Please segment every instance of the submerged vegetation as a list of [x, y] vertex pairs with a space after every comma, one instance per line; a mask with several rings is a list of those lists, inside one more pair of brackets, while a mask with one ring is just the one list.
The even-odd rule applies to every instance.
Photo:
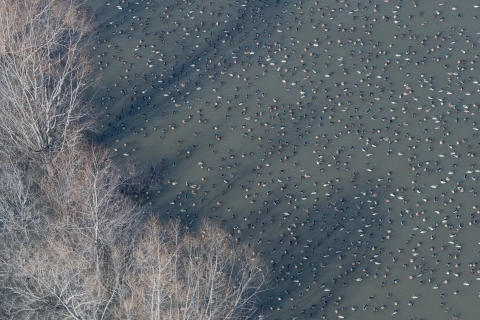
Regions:
[[176, 221], [163, 222], [142, 206], [142, 202], [131, 196], [132, 190], [141, 190], [146, 179], [131, 167], [119, 168], [112, 160], [108, 150], [87, 140], [84, 133], [95, 128], [97, 112], [92, 105], [84, 100], [84, 91], [98, 81], [87, 52], [92, 28], [89, 8], [69, 0], [0, 0], [0, 7], [0, 306], [1, 318], [22, 319], [38, 318], [45, 319], [232, 319], [249, 318], [257, 313], [256, 302], [266, 283], [265, 267], [248, 247], [228, 241], [226, 233], [206, 222], [199, 227], [198, 233], [191, 233]]

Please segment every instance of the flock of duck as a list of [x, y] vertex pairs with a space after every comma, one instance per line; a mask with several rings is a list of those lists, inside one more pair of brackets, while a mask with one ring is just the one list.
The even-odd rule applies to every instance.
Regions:
[[158, 195], [150, 197], [151, 209], [166, 218], [179, 218], [191, 228], [203, 217], [225, 227], [234, 241], [247, 244], [268, 264], [273, 286], [259, 301], [266, 316], [272, 319], [324, 318], [381, 319], [391, 316], [406, 319], [474, 319], [478, 293], [480, 241], [476, 234], [480, 211], [476, 181], [480, 178], [478, 120], [480, 87], [477, 66], [480, 55], [476, 22], [479, 6], [472, 2], [376, 1], [226, 1], [126, 1], [95, 3], [98, 42], [91, 48], [103, 76], [102, 85], [94, 96], [106, 116], [98, 139], [118, 153], [118, 159], [151, 166], [151, 177], [160, 183]]

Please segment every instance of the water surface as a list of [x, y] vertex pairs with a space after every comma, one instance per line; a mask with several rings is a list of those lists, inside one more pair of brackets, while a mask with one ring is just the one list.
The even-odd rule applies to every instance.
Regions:
[[169, 1], [94, 2], [99, 41], [91, 50], [104, 76], [94, 100], [106, 113], [98, 140], [117, 151], [119, 162], [131, 161], [153, 167], [162, 180], [159, 196], [152, 199], [152, 210], [165, 218], [179, 218], [192, 228], [203, 216], [223, 226], [235, 240], [251, 244], [259, 258], [267, 260], [274, 289], [267, 292], [260, 303], [271, 319], [318, 318], [384, 319], [391, 316], [406, 319], [474, 319], [479, 296], [477, 265], [479, 253], [477, 183], [480, 167], [475, 156], [478, 152], [478, 24], [476, 18], [480, 11], [473, 1], [452, 2], [422, 1], [365, 1], [360, 3], [341, 1]]

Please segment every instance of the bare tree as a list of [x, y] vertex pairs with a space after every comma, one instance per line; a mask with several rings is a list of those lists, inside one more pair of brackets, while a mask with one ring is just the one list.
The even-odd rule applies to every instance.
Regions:
[[[265, 288], [267, 276], [263, 262], [246, 246], [232, 243], [225, 232], [205, 221], [197, 234], [191, 233], [177, 221], [163, 224], [155, 217], [144, 223], [145, 212], [121, 190], [125, 181], [131, 183], [130, 174], [120, 172], [110, 160], [108, 151], [98, 146], [84, 145], [68, 152], [51, 153], [45, 172], [38, 181], [25, 180], [21, 171], [4, 185], [0, 185], [0, 203], [2, 211], [2, 226], [9, 226], [0, 230], [0, 282], [3, 295], [0, 309], [11, 318], [92, 319], [236, 319], [252, 317], [257, 311], [258, 296]], [[39, 221], [31, 218], [40, 213]], [[24, 190], [28, 184], [32, 192]], [[18, 219], [15, 212], [21, 212]]]
[[29, 228], [31, 230], [33, 224], [39, 223], [43, 216], [43, 210], [40, 198], [38, 197], [39, 191], [35, 181], [38, 176], [38, 168], [35, 163], [16, 162], [12, 159], [4, 159], [0, 157], [0, 232], [20, 231], [25, 234]]
[[28, 255], [25, 255], [26, 249], [31, 249], [41, 236], [47, 222], [44, 207], [41, 200], [39, 189], [35, 182], [37, 170], [33, 164], [15, 162], [11, 159], [0, 157], [0, 293], [4, 295], [0, 299], [0, 310], [3, 316], [9, 317], [17, 312], [16, 295], [8, 288], [12, 282], [12, 275], [17, 272], [19, 263], [25, 265], [29, 259]]
[[129, 315], [121, 318], [136, 319], [234, 319], [249, 318], [257, 312], [258, 295], [266, 289], [267, 277], [264, 265], [260, 259], [256, 258], [248, 247], [235, 244], [227, 240], [227, 234], [210, 223], [203, 223], [198, 234], [193, 234], [181, 229], [181, 225], [177, 222], [161, 225], [156, 218], [152, 218], [147, 224], [146, 230], [137, 244], [133, 271], [126, 278], [126, 284], [131, 295], [122, 297], [119, 314]]
[[[41, 184], [51, 206], [55, 211], [55, 224], [71, 233], [78, 233], [97, 248], [108, 247], [116, 243], [131, 243], [131, 238], [139, 228], [139, 222], [144, 214], [142, 208], [121, 191], [125, 181], [129, 180], [131, 172], [118, 169], [114, 162], [110, 161], [110, 151], [102, 147], [90, 144], [86, 144], [64, 153], [60, 157], [57, 153], [52, 157], [49, 165], [51, 172], [44, 179]], [[97, 266], [100, 270], [100, 261]], [[100, 255], [99, 251], [96, 255]]]
[[48, 172], [38, 184], [43, 205], [50, 211], [43, 224], [21, 236], [17, 233], [2, 233], [6, 239], [15, 240], [15, 244], [2, 246], [1, 251], [3, 278], [2, 287], [5, 292], [7, 305], [3, 307], [12, 316], [27, 318], [36, 314], [45, 317], [64, 319], [104, 319], [110, 317], [113, 305], [117, 303], [121, 280], [128, 267], [136, 231], [140, 230], [141, 218], [144, 214], [141, 208], [121, 193], [120, 188], [125, 178], [108, 159], [108, 151], [100, 147], [88, 145], [67, 152], [53, 153], [48, 164]]
[[50, 226], [44, 226], [41, 233], [30, 233], [30, 236], [15, 244], [4, 254], [8, 259], [5, 270], [8, 277], [4, 280], [2, 289], [6, 292], [2, 303], [8, 303], [8, 310], [4, 305], [4, 313], [11, 318], [27, 319], [33, 317], [60, 319], [96, 319], [105, 307], [105, 297], [102, 293], [102, 284], [97, 282], [94, 267], [86, 256], [82, 254], [87, 249], [84, 243]]
[[82, 99], [83, 92], [94, 82], [93, 68], [86, 49], [92, 27], [86, 12], [80, 8], [79, 1], [57, 0], [0, 0], [0, 85], [0, 141], [3, 151], [37, 152], [52, 149], [58, 150], [74, 144], [78, 141], [81, 131], [91, 127], [93, 117], [90, 108]]

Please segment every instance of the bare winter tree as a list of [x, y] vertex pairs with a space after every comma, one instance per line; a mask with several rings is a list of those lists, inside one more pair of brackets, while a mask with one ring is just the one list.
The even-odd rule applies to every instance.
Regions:
[[133, 270], [126, 278], [127, 290], [121, 299], [119, 317], [129, 319], [248, 319], [257, 312], [258, 295], [266, 289], [267, 277], [264, 264], [252, 252], [248, 247], [234, 244], [227, 240], [227, 233], [208, 223], [203, 223], [197, 236], [182, 229], [178, 222], [162, 225], [154, 217], [148, 223], [145, 231], [135, 250], [135, 261]]
[[26, 163], [16, 163], [11, 159], [0, 158], [0, 294], [0, 313], [3, 317], [8, 316], [15, 304], [14, 298], [6, 287], [11, 275], [11, 271], [15, 264], [14, 260], [20, 258], [23, 247], [36, 238], [45, 223], [45, 217], [38, 190], [35, 186], [35, 176], [36, 168], [30, 168]]
[[96, 280], [95, 270], [88, 258], [82, 255], [88, 248], [76, 237], [72, 237], [58, 230], [51, 225], [47, 225], [39, 232], [31, 232], [28, 238], [18, 239], [22, 240], [5, 249], [2, 256], [9, 258], [4, 266], [5, 278], [2, 284], [2, 289], [5, 295], [2, 299], [4, 316], [10, 318], [27, 319], [35, 317], [53, 319], [97, 319], [104, 309], [106, 296], [102, 293], [103, 285]]
[[93, 69], [86, 48], [92, 27], [86, 12], [80, 8], [81, 1], [69, 0], [0, 0], [0, 143], [3, 151], [43, 151], [51, 149], [57, 150], [76, 143], [80, 136], [81, 131], [91, 126], [93, 118], [88, 104], [82, 101], [83, 92], [94, 82]]
[[[133, 235], [139, 227], [139, 220], [143, 215], [143, 209], [121, 192], [125, 181], [130, 181], [131, 172], [119, 170], [109, 158], [110, 154], [108, 150], [99, 146], [87, 144], [64, 153], [63, 156], [54, 155], [48, 166], [50, 171], [45, 177], [41, 184], [50, 205], [56, 213], [55, 224], [71, 233], [79, 233], [93, 245], [95, 245], [95, 261], [101, 260], [101, 247], [111, 247], [116, 243], [125, 243], [130, 244]], [[102, 268], [98, 261], [97, 268]]]
[[6, 159], [0, 158], [0, 231], [9, 232], [15, 230], [24, 233], [43, 218], [43, 212], [41, 201], [38, 196], [39, 192], [34, 180], [37, 178], [38, 167], [34, 164], [29, 164], [20, 162], [16, 162], [12, 159]]
[[[198, 234], [190, 233], [178, 223], [161, 224], [156, 217], [142, 224], [143, 210], [121, 192], [124, 180], [130, 183], [129, 174], [120, 172], [109, 159], [106, 149], [87, 145], [65, 153], [54, 153], [40, 182], [25, 181], [21, 171], [9, 181], [1, 185], [2, 225], [0, 247], [0, 281], [2, 297], [0, 309], [5, 316], [22, 319], [35, 317], [57, 319], [231, 319], [248, 318], [255, 314], [258, 295], [265, 289], [266, 278], [265, 267], [248, 247], [228, 241], [226, 233], [208, 223], [202, 224]], [[31, 193], [23, 190], [30, 185]]]
[[143, 211], [120, 191], [124, 181], [130, 181], [128, 173], [122, 174], [109, 159], [107, 150], [98, 147], [87, 145], [64, 153], [53, 153], [45, 173], [38, 183], [28, 179], [28, 173], [7, 165], [2, 175], [10, 179], [3, 179], [0, 188], [1, 221], [0, 278], [3, 296], [0, 306], [5, 315], [14, 318], [38, 317], [56, 319], [231, 319], [248, 318], [255, 313], [258, 294], [263, 291], [266, 280], [265, 267], [249, 248], [231, 243], [223, 231], [207, 223], [203, 224], [196, 235], [183, 230], [179, 222], [163, 225], [154, 217], [146, 224], [141, 235]]
[[46, 220], [36, 228], [28, 231], [24, 237], [18, 233], [3, 233], [5, 240], [16, 240], [14, 246], [8, 241], [1, 249], [3, 280], [2, 286], [5, 296], [3, 310], [13, 317], [26, 318], [37, 316], [62, 319], [102, 319], [111, 318], [111, 309], [117, 301], [122, 277], [126, 272], [132, 252], [133, 242], [143, 214], [142, 209], [122, 194], [119, 190], [125, 177], [108, 161], [108, 151], [99, 147], [87, 145], [62, 153], [55, 153], [48, 166], [48, 172], [39, 183], [43, 203], [50, 211]]

